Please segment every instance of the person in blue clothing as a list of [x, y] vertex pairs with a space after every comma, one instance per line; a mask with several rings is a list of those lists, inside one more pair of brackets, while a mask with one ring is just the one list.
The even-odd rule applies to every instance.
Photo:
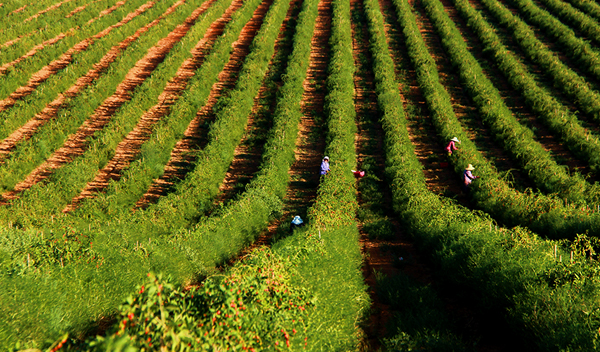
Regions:
[[472, 171], [475, 170], [475, 169], [472, 164], [468, 164], [463, 173], [463, 190], [467, 192], [473, 180], [480, 177], [472, 175]]
[[323, 159], [322, 164], [321, 162], [320, 173], [322, 175], [326, 175], [330, 170], [329, 161], [329, 157], [327, 156], [326, 155]]

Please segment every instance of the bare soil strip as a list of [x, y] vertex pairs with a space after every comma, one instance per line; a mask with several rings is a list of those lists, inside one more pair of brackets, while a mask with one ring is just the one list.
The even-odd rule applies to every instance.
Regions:
[[272, 125], [271, 120], [277, 101], [277, 92], [282, 83], [279, 78], [287, 64], [287, 57], [291, 51], [291, 38], [285, 38], [290, 30], [290, 19], [296, 16], [302, 0], [292, 0], [281, 27], [279, 35], [274, 45], [274, 53], [269, 63], [269, 67], [258, 94], [255, 98], [252, 112], [248, 118], [248, 122], [243, 139], [234, 152], [234, 158], [219, 189], [220, 193], [214, 204], [218, 204], [232, 199], [237, 194], [243, 191], [245, 187], [259, 170], [262, 155], [267, 132]]
[[78, 13], [82, 11], [90, 5], [102, 0], [96, 0], [79, 7], [78, 7], [65, 16], [65, 18], [69, 18]]
[[[17, 143], [34, 135], [37, 130], [46, 122], [55, 117], [68, 98], [74, 97], [101, 75], [117, 58], [129, 45], [171, 13], [186, 0], [181, 0], [173, 5], [155, 20], [141, 28], [117, 45], [113, 46], [109, 52], [85, 75], [81, 77], [67, 90], [50, 103], [39, 113], [31, 120], [0, 142], [0, 158], [4, 158], [13, 150]], [[154, 2], [150, 1], [128, 15], [120, 22], [114, 26], [119, 26], [124, 24], [153, 6]], [[9, 100], [5, 100], [0, 103], [0, 105]], [[12, 94], [10, 99], [15, 98]]]
[[24, 22], [28, 22], [40, 16], [61, 6], [65, 3], [72, 1], [73, 0], [64, 0], [51, 6], [26, 19]]
[[129, 71], [124, 81], [119, 84], [114, 94], [108, 98], [104, 102], [86, 122], [65, 142], [64, 146], [59, 149], [46, 161], [27, 176], [25, 180], [17, 184], [14, 190], [6, 192], [2, 195], [4, 199], [13, 199], [21, 192], [48, 177], [54, 170], [71, 161], [75, 157], [81, 155], [86, 149], [86, 139], [102, 128], [108, 123], [115, 112], [127, 101], [131, 99], [131, 92], [145, 81], [176, 43], [178, 43], [194, 24], [200, 13], [195, 13], [186, 19], [183, 24], [179, 25], [166, 37], [158, 41], [156, 45], [148, 51], [145, 57], [138, 61], [134, 67]]
[[[376, 175], [380, 180], [384, 180], [385, 162], [383, 148], [383, 131], [378, 121], [380, 115], [377, 104], [371, 56], [368, 45], [369, 36], [364, 17], [358, 14], [364, 13], [364, 7], [361, 0], [351, 0], [353, 50], [353, 54], [356, 71], [354, 77], [355, 95], [354, 99], [358, 130], [355, 142], [357, 157], [357, 169], [362, 170], [369, 164], [367, 172]], [[389, 305], [383, 303], [376, 293], [376, 272], [390, 276], [397, 274], [395, 255], [389, 251], [383, 251], [383, 247], [390, 248], [393, 242], [370, 238], [363, 225], [359, 218], [358, 225], [360, 236], [361, 250], [363, 254], [363, 275], [368, 286], [371, 299], [370, 315], [364, 327], [366, 338], [361, 344], [361, 350], [370, 351], [375, 351], [381, 348], [380, 340], [388, 334], [386, 325], [393, 313]], [[368, 201], [364, 197], [359, 186], [358, 197], [359, 206], [363, 208]], [[392, 203], [390, 192], [387, 190], [384, 203], [387, 209]], [[407, 237], [400, 230], [400, 225], [395, 221], [394, 226], [397, 231], [397, 238]]]
[[9, 15], [9, 16], [13, 14], [16, 14], [23, 11], [28, 5], [25, 5], [17, 9], [12, 11]]
[[[152, 7], [156, 2], [150, 1], [139, 8], [135, 11], [129, 14], [118, 23], [110, 26], [97, 34], [78, 43], [62, 55], [59, 59], [55, 60], [35, 73], [25, 85], [20, 87], [7, 98], [0, 101], [0, 111], [3, 111], [13, 106], [19, 100], [30, 94], [41, 84], [46, 81], [49, 77], [68, 66], [73, 60], [73, 55], [85, 50], [97, 40], [107, 35], [114, 29], [122, 26], [130, 21], [135, 17]], [[124, 1], [121, 1], [114, 6], [120, 6], [124, 4]], [[176, 7], [182, 4], [185, 1], [179, 1]], [[171, 7], [168, 11], [171, 13], [175, 8]]]
[[218, 76], [218, 81], [213, 85], [206, 104], [198, 112], [187, 128], [182, 139], [177, 142], [165, 167], [163, 176], [153, 182], [148, 191], [138, 201], [134, 208], [145, 208], [156, 201], [163, 195], [167, 194], [176, 180], [182, 180], [193, 167], [195, 159], [190, 153], [195, 150], [202, 149], [208, 142], [208, 128], [204, 127], [209, 121], [213, 121], [215, 116], [213, 108], [220, 97], [230, 90], [234, 88], [237, 80], [237, 75], [247, 54], [249, 53], [250, 45], [261, 26], [265, 15], [273, 0], [264, 0], [255, 11], [251, 20], [244, 26], [237, 41], [233, 43], [233, 51], [228, 62]]
[[[203, 63], [210, 51], [216, 39], [222, 34], [224, 27], [231, 19], [231, 15], [242, 6], [242, 1], [234, 1], [218, 20], [213, 23], [192, 51], [193, 56], [185, 60], [173, 78], [169, 82], [159, 97], [159, 103], [148, 110], [141, 118], [136, 126], [116, 148], [114, 157], [110, 160], [104, 168], [99, 171], [94, 180], [88, 183], [83, 190], [62, 212], [72, 211], [85, 198], [89, 198], [102, 191], [107, 187], [110, 180], [119, 180], [123, 170], [133, 161], [140, 151], [142, 145], [150, 137], [153, 125], [169, 113], [172, 106], [186, 87], [189, 80]], [[203, 14], [215, 0], [211, 0], [206, 2], [193, 13]]]

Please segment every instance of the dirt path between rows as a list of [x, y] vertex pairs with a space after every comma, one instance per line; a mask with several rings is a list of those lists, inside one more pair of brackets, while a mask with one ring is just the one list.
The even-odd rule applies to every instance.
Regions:
[[215, 202], [216, 205], [232, 200], [238, 194], [244, 191], [245, 187], [259, 170], [268, 132], [272, 126], [272, 117], [277, 101], [277, 93], [282, 84], [281, 76], [287, 66], [288, 57], [292, 49], [292, 34], [295, 29], [295, 21], [301, 6], [302, 0], [292, 0], [290, 4], [278, 36], [274, 45], [274, 53], [269, 63], [269, 67], [258, 94], [255, 98], [252, 112], [249, 116], [245, 134], [240, 144], [235, 148], [233, 160], [220, 187], [220, 192]]
[[[138, 123], [134, 128], [117, 146], [113, 157], [104, 168], [99, 171], [94, 180], [89, 182], [78, 196], [73, 199], [63, 212], [73, 211], [83, 199], [93, 197], [96, 193], [101, 192], [107, 187], [110, 180], [116, 180], [120, 179], [122, 172], [135, 158], [139, 153], [144, 142], [150, 138], [154, 124], [170, 113], [173, 105], [187, 86], [190, 79], [194, 76], [197, 69], [203, 64], [206, 57], [210, 52], [215, 41], [223, 32], [225, 26], [231, 19], [232, 14], [242, 6], [242, 1], [233, 1], [221, 17], [211, 24], [204, 36], [192, 50], [192, 57], [185, 60], [175, 75], [168, 83], [164, 90], [158, 98], [159, 102], [143, 114]], [[194, 12], [192, 16], [201, 15], [216, 1], [212, 0], [206, 2]]]
[[66, 14], [65, 18], [69, 18], [82, 11], [88, 7], [89, 6], [102, 0], [95, 0], [93, 1], [88, 3], [82, 6], [80, 6], [73, 10], [67, 15]]
[[215, 113], [213, 109], [219, 98], [235, 87], [238, 75], [245, 58], [249, 52], [251, 43], [261, 26], [266, 13], [272, 4], [272, 0], [264, 0], [255, 11], [251, 19], [243, 28], [239, 37], [233, 44], [233, 51], [228, 62], [218, 76], [218, 81], [213, 85], [206, 104], [199, 110], [195, 117], [190, 123], [184, 134], [184, 138], [177, 142], [165, 167], [163, 176], [153, 182], [149, 189], [138, 201], [134, 208], [144, 208], [156, 202], [162, 196], [167, 194], [172, 188], [176, 180], [182, 180], [193, 168], [195, 160], [191, 152], [203, 148], [207, 145], [209, 128], [204, 127], [215, 119]]
[[2, 196], [5, 200], [15, 198], [17, 194], [46, 178], [56, 169], [67, 163], [71, 162], [73, 158], [80, 155], [85, 151], [87, 138], [103, 128], [110, 120], [113, 115], [123, 104], [131, 99], [131, 92], [145, 81], [162, 61], [175, 44], [179, 42], [192, 27], [200, 13], [194, 13], [185, 20], [183, 24], [176, 27], [167, 37], [160, 39], [156, 45], [150, 49], [146, 55], [140, 60], [135, 65], [127, 74], [124, 81], [118, 85], [114, 94], [105, 100], [101, 106], [97, 108], [94, 114], [78, 129], [76, 133], [70, 136], [63, 146], [41, 165], [29, 174], [24, 181], [18, 183], [12, 191], [5, 192]]
[[[19, 100], [31, 94], [35, 89], [49, 78], [72, 63], [74, 55], [88, 49], [94, 42], [110, 33], [113, 29], [121, 27], [153, 6], [156, 2], [150, 1], [140, 7], [135, 11], [129, 14], [118, 23], [110, 26], [93, 36], [80, 42], [71, 48], [60, 57], [33, 74], [30, 79], [25, 85], [20, 87], [7, 98], [0, 100], [0, 111], [3, 111], [13, 106]], [[163, 16], [174, 11], [176, 7], [180, 6], [185, 0], [177, 2], [176, 6], [168, 9]], [[123, 5], [126, 1], [121, 1], [115, 5], [113, 10]], [[127, 45], [119, 50], [123, 50], [131, 41], [126, 40], [121, 43], [127, 43]], [[100, 65], [107, 65], [111, 62], [102, 62], [102, 59]], [[114, 60], [116, 55], [109, 56]], [[150, 27], [145, 26], [145, 31]]]
[[74, 0], [64, 0], [54, 4], [47, 8], [24, 20], [25, 23], [37, 18], [42, 15], [55, 9], [56, 9], [64, 4]]

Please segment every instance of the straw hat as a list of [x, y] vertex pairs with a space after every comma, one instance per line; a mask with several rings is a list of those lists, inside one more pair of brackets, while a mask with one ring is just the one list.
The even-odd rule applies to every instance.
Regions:
[[329, 158], [330, 157], [326, 156], [322, 159], [327, 160], [329, 160]]
[[450, 140], [456, 142], [461, 143], [457, 137], [454, 137]]
[[475, 170], [475, 168], [471, 165], [473, 164], [468, 164], [467, 168], [466, 169], [466, 170], [471, 171]]

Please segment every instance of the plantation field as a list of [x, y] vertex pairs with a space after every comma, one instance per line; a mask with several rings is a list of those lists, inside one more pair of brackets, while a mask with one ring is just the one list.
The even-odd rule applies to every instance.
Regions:
[[[589, 0], [41, 0], [10, 0], [0, 3], [0, 235], [0, 348], [4, 350], [147, 350], [316, 350], [323, 351], [496, 350], [589, 351], [599, 349], [600, 317], [600, 5]], [[463, 171], [471, 163], [477, 177], [467, 189], [462, 186]], [[444, 148], [454, 136], [461, 141], [450, 156]], [[323, 156], [330, 157], [330, 172], [319, 175]], [[289, 224], [297, 214], [305, 224], [293, 230]], [[355, 177], [352, 170], [365, 170], [365, 177]]]

